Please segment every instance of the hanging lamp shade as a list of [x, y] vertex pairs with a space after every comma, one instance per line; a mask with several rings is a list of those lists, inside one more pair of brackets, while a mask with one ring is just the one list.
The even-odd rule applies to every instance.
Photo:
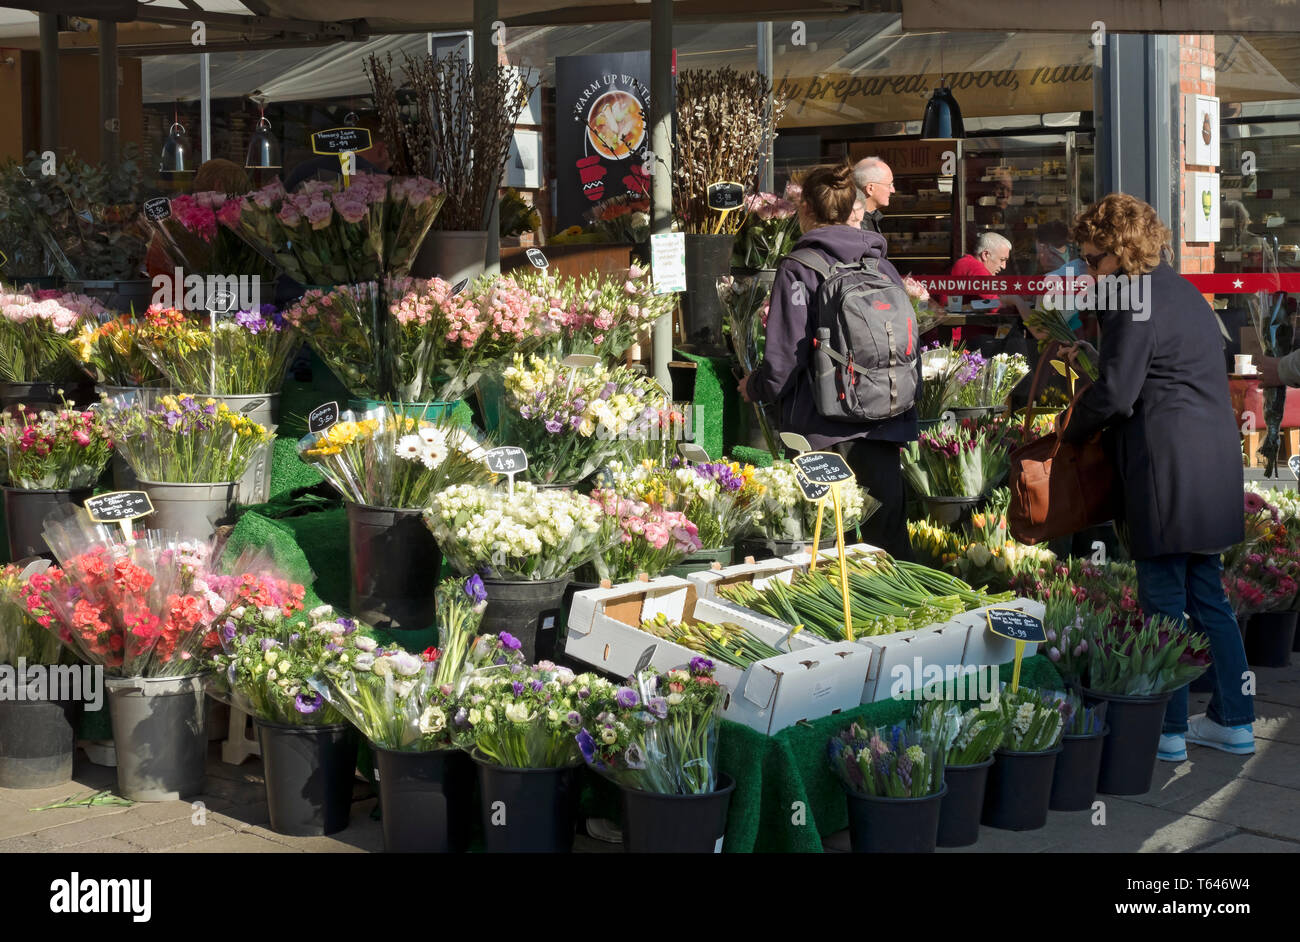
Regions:
[[279, 143], [272, 133], [270, 121], [263, 115], [259, 119], [249, 144], [245, 165], [245, 169], [278, 169], [282, 167]]
[[949, 140], [965, 138], [963, 119], [957, 102], [950, 89], [945, 85], [940, 85], [933, 92], [926, 106], [922, 123], [920, 136], [922, 140]]
[[189, 173], [194, 171], [192, 164], [192, 146], [188, 138], [184, 127], [178, 122], [174, 122], [162, 149], [160, 168], [160, 173]]

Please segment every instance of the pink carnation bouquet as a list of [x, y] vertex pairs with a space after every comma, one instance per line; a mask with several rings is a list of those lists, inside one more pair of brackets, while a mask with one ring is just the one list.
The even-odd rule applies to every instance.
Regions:
[[404, 276], [446, 197], [440, 185], [423, 177], [396, 177], [380, 174], [361, 174], [351, 177], [349, 184], [308, 181], [295, 193], [286, 193], [278, 180], [245, 197], [235, 210], [220, 211], [217, 221], [234, 231], [273, 265], [295, 280], [306, 285], [353, 284], [378, 280], [384, 276]]

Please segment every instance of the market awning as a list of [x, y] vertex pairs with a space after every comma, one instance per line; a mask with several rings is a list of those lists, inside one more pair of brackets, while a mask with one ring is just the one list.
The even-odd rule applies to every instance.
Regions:
[[1000, 0], [996, 3], [972, 3], [968, 0], [902, 0], [903, 29], [912, 30], [1074, 31], [1090, 37], [1101, 23], [1110, 32], [1222, 34], [1295, 32], [1300, 26], [1300, 11], [1295, 0], [1093, 0], [1087, 3], [1044, 3], [1039, 0]]

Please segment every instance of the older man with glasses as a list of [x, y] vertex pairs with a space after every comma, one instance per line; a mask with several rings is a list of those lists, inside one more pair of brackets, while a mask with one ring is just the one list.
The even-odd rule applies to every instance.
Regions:
[[890, 196], [895, 190], [892, 171], [886, 163], [878, 157], [867, 157], [854, 165], [854, 178], [856, 186], [864, 194], [866, 209], [860, 228], [881, 234], [880, 224], [883, 217], [882, 208], [889, 205]]

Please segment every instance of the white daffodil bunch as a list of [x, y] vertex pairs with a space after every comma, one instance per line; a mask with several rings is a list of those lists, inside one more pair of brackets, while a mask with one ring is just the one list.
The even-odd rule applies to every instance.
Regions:
[[453, 486], [435, 495], [423, 517], [449, 561], [462, 574], [482, 573], [492, 578], [521, 581], [554, 579], [566, 574], [607, 549], [608, 528], [602, 528], [603, 512], [600, 505], [586, 496], [563, 490], [543, 490], [526, 483], [516, 483], [513, 493], [498, 488], [463, 485]]
[[[752, 532], [771, 540], [792, 541], [811, 540], [814, 534], [817, 514], [817, 503], [805, 499], [796, 482], [796, 470], [791, 463], [780, 461], [767, 468], [755, 468], [752, 479], [763, 488], [761, 496], [752, 504]], [[845, 531], [853, 531], [879, 507], [879, 503], [862, 488], [847, 481], [838, 486]], [[832, 538], [834, 534], [833, 506], [828, 496], [822, 523], [823, 539]]]

